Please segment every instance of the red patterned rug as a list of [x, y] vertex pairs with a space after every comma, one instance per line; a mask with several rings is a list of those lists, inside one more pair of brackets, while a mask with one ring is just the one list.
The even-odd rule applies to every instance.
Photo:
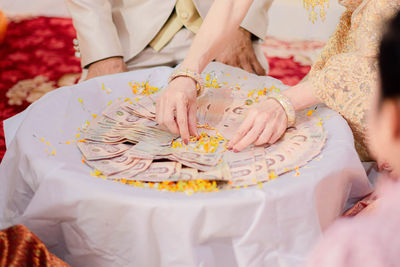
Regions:
[[[43, 94], [60, 86], [75, 82], [81, 70], [79, 59], [74, 56], [73, 40], [76, 35], [71, 19], [50, 17], [36, 17], [24, 19], [14, 20], [9, 23], [4, 41], [0, 46], [0, 120], [2, 121], [24, 110], [29, 104], [37, 99]], [[309, 52], [321, 47], [322, 43], [308, 42], [288, 42], [272, 38], [268, 38], [264, 47], [270, 66], [270, 75], [281, 80], [288, 85], [295, 85], [307, 74], [310, 68], [308, 61], [296, 58], [297, 52]], [[3, 127], [3, 122], [0, 126], [0, 161], [5, 153], [5, 145]], [[284, 48], [284, 55], [279, 54], [279, 48]], [[287, 53], [293, 49], [294, 53]]]
[[[74, 57], [73, 40], [76, 34], [70, 19], [62, 18], [38, 17], [24, 20], [10, 22], [6, 34], [4, 41], [0, 46], [0, 119], [2, 121], [12, 116], [25, 109], [30, 103], [22, 98], [29, 97], [29, 93], [20, 95], [16, 91], [12, 98], [11, 102], [6, 95], [8, 90], [22, 81], [26, 81], [19, 85], [22, 89], [32, 87], [43, 87], [43, 82], [49, 88], [55, 87], [56, 83], [64, 74], [71, 73], [80, 73], [80, 60]], [[1, 123], [0, 130], [0, 158], [1, 160], [5, 152], [5, 147], [3, 127], [3, 123]]]

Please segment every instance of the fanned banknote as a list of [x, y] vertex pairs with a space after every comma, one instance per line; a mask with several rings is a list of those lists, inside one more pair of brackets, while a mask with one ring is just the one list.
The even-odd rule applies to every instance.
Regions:
[[88, 161], [89, 160], [93, 160], [106, 159], [116, 157], [121, 155], [131, 148], [133, 146], [130, 144], [122, 144], [124, 143], [118, 144], [97, 143], [83, 142], [78, 142], [77, 144], [82, 153]]
[[[197, 115], [199, 132], [203, 138], [192, 138], [187, 146], [180, 137], [167, 131], [155, 123], [155, 110], [156, 102], [162, 91], [133, 100], [116, 100], [91, 122], [84, 134], [85, 142], [78, 143], [78, 147], [84, 156], [88, 165], [104, 174], [109, 179], [117, 179], [138, 180], [148, 182], [183, 181], [200, 179], [207, 180], [229, 182], [229, 186], [246, 186], [265, 182], [293, 169], [303, 166], [319, 154], [325, 145], [326, 134], [317, 116], [309, 116], [304, 112], [298, 113], [295, 127], [290, 128], [277, 143], [269, 146], [251, 146], [241, 152], [237, 153], [226, 150], [225, 144], [231, 139], [252, 106], [263, 99], [271, 91], [280, 89], [273, 86], [266, 89], [261, 78], [249, 75], [242, 71], [231, 69], [230, 78], [222, 72], [212, 72], [215, 78], [221, 77], [221, 82], [209, 85], [197, 103]], [[242, 80], [241, 84], [230, 84], [224, 81]]]

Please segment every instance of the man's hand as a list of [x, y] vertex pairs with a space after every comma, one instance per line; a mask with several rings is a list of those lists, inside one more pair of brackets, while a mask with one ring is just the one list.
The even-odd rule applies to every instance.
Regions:
[[254, 73], [258, 75], [266, 75], [264, 68], [262, 67], [255, 54], [252, 43], [251, 37], [251, 33], [246, 30], [242, 28], [239, 28], [234, 37], [232, 42], [228, 43], [225, 49], [216, 57], [216, 61], [236, 67], [239, 67], [251, 73]]
[[88, 74], [86, 78], [86, 80], [96, 77], [111, 74], [123, 72], [127, 71], [126, 65], [122, 57], [112, 57], [110, 58], [104, 59], [93, 63], [89, 66], [88, 70]]

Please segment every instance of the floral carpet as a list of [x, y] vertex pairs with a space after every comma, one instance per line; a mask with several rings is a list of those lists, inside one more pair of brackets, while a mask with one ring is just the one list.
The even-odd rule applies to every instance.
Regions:
[[[78, 79], [81, 71], [80, 61], [74, 54], [73, 40], [77, 35], [70, 18], [44, 17], [31, 17], [29, 18], [13, 18], [9, 23], [5, 38], [0, 47], [0, 120], [2, 121], [22, 111], [30, 104], [47, 92], [53, 90], [58, 87], [75, 83]], [[302, 41], [285, 41], [273, 38], [268, 38], [263, 46], [270, 65], [270, 71], [269, 75], [281, 80], [288, 85], [295, 85], [309, 72], [311, 61], [309, 56], [324, 45], [320, 42]], [[0, 123], [0, 161], [3, 157], [6, 149], [3, 128], [3, 123]]]

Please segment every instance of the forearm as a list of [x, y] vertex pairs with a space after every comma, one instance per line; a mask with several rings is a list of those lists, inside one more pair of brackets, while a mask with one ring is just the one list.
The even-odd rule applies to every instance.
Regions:
[[311, 83], [307, 81], [306, 82], [302, 82], [295, 86], [291, 87], [288, 89], [283, 91], [282, 94], [288, 97], [291, 102], [293, 105], [295, 110], [298, 111], [302, 110], [309, 107], [320, 103], [321, 101], [314, 95], [313, 91], [314, 91]]
[[234, 36], [234, 32], [237, 31], [253, 0], [215, 0], [208, 13], [202, 25], [191, 46], [188, 54], [182, 64], [182, 66], [197, 72], [202, 72], [209, 62], [210, 62], [223, 50], [226, 43], [230, 41], [230, 36]]

